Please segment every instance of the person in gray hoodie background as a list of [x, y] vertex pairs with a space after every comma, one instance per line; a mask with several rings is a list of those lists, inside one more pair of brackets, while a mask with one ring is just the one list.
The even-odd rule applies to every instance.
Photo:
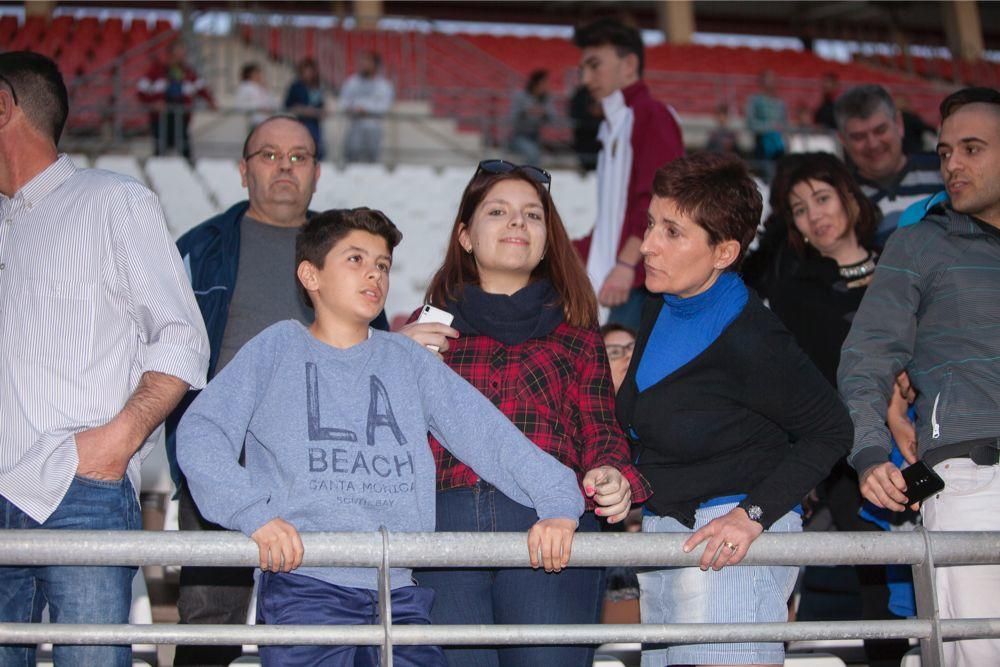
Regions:
[[[1000, 530], [1000, 358], [1000, 92], [987, 88], [967, 88], [950, 95], [941, 104], [942, 127], [937, 149], [949, 200], [935, 202], [921, 222], [899, 230], [890, 238], [843, 348], [838, 374], [839, 387], [855, 424], [855, 443], [849, 461], [858, 473], [862, 495], [880, 507], [901, 512], [907, 502], [906, 484], [899, 469], [889, 459], [890, 439], [884, 416], [895, 378], [905, 369], [917, 394], [916, 454], [946, 482], [944, 490], [926, 499], [920, 508], [928, 530]], [[1000, 565], [938, 567], [936, 585], [942, 619], [1000, 616]], [[1000, 664], [1000, 638], [945, 642], [945, 664], [961, 666]]]

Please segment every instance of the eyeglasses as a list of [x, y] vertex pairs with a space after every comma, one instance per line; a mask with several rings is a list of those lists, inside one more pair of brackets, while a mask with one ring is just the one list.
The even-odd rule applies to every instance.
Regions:
[[315, 159], [315, 155], [299, 151], [292, 151], [287, 153], [265, 148], [245, 156], [244, 159], [248, 161], [255, 156], [259, 156], [264, 160], [272, 164], [276, 164], [283, 161], [287, 154], [289, 162], [293, 166], [298, 166], [303, 165]]
[[8, 78], [0, 74], [0, 83], [2, 83], [9, 87], [12, 98], [15, 106], [19, 104], [15, 88]]
[[504, 174], [519, 171], [526, 175], [532, 180], [545, 186], [547, 190], [551, 191], [551, 177], [548, 172], [538, 167], [531, 165], [517, 165], [501, 159], [490, 159], [481, 161], [478, 165], [474, 178], [482, 172], [493, 174]]
[[625, 344], [606, 344], [606, 351], [609, 360], [616, 360], [624, 357], [634, 351], [635, 341]]

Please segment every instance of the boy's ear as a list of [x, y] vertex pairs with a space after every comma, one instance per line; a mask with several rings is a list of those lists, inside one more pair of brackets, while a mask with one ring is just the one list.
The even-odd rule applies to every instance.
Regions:
[[299, 280], [305, 289], [310, 292], [314, 292], [318, 290], [318, 284], [317, 269], [310, 261], [304, 260], [297, 266], [296, 274]]

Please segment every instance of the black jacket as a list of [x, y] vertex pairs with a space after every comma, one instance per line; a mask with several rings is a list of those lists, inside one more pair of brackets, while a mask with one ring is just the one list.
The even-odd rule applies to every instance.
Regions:
[[786, 245], [776, 256], [774, 277], [764, 289], [758, 289], [759, 296], [768, 300], [769, 306], [795, 338], [796, 342], [813, 362], [832, 386], [836, 388], [840, 351], [867, 288], [863, 286], [848, 287], [848, 281], [840, 276], [839, 267], [834, 260], [821, 257], [813, 251], [803, 258]]
[[691, 527], [699, 503], [718, 496], [748, 494], [740, 506], [758, 505], [763, 511], [761, 522], [766, 528], [794, 507], [850, 449], [853, 435], [850, 417], [831, 386], [796, 345], [792, 336], [752, 292], [743, 311], [702, 354], [640, 394], [634, 377], [650, 333], [664, 302], [660, 297], [647, 299], [632, 363], [617, 398], [617, 418], [636, 438], [639, 469], [653, 486], [653, 496], [646, 504], [655, 514], [671, 516]]

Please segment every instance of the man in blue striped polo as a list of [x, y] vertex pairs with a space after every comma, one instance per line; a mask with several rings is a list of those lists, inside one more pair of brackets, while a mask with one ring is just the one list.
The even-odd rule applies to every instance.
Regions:
[[838, 97], [834, 106], [834, 115], [838, 133], [851, 169], [864, 194], [882, 211], [883, 219], [876, 233], [875, 243], [881, 248], [897, 226], [900, 215], [912, 204], [940, 191], [942, 184], [937, 157], [931, 153], [915, 153], [907, 155], [903, 150], [904, 126], [902, 116], [886, 89], [878, 85], [862, 85], [851, 88]]

